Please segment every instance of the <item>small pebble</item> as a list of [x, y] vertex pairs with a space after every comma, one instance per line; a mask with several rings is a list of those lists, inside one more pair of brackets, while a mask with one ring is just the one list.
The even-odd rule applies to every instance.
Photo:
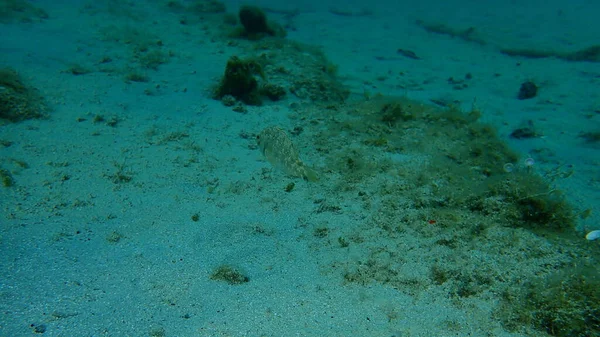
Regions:
[[518, 95], [518, 99], [521, 100], [529, 99], [535, 97], [537, 94], [538, 88], [536, 84], [531, 81], [527, 81], [523, 83], [522, 82]]
[[37, 334], [42, 334], [46, 332], [46, 325], [42, 324], [39, 325], [31, 324], [32, 329], [33, 327], [33, 332]]

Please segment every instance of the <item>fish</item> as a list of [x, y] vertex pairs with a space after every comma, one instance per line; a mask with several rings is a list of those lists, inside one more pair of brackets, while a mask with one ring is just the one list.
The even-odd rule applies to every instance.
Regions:
[[399, 49], [398, 48], [397, 53], [408, 58], [416, 60], [420, 60], [421, 58], [416, 55], [413, 51], [405, 49]]
[[315, 170], [309, 167], [302, 162], [299, 157], [299, 153], [287, 133], [281, 128], [277, 126], [271, 126], [264, 129], [257, 137], [257, 144], [262, 153], [265, 157], [275, 168], [280, 169], [290, 176], [299, 177], [304, 179], [310, 182], [314, 182], [318, 181], [318, 176]]

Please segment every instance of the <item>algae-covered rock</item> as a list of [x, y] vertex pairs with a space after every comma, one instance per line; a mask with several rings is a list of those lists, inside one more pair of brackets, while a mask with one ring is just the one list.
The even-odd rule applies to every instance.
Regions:
[[0, 69], [0, 118], [12, 122], [18, 122], [24, 120], [45, 117], [47, 108], [41, 96], [37, 90], [26, 85], [15, 70], [8, 68]]
[[210, 277], [212, 280], [223, 281], [231, 285], [238, 285], [249, 282], [249, 278], [241, 271], [233, 266], [225, 265], [221, 265], [214, 270]]
[[261, 64], [255, 60], [251, 59], [245, 60], [233, 55], [228, 61], [226, 67], [223, 77], [215, 92], [215, 98], [221, 99], [226, 96], [230, 95], [243, 102], [250, 105], [260, 105], [262, 101], [260, 92], [258, 79], [264, 77], [264, 75]]
[[48, 18], [48, 15], [46, 11], [33, 5], [29, 1], [21, 0], [0, 0], [0, 22], [4, 23], [17, 22], [30, 22]]
[[284, 28], [277, 24], [268, 21], [265, 12], [257, 6], [244, 6], [240, 8], [239, 15], [239, 19], [243, 29], [241, 36], [254, 40], [256, 40], [266, 36], [270, 36], [285, 37], [286, 33]]
[[263, 34], [274, 35], [273, 30], [269, 27], [265, 13], [259, 8], [255, 6], [243, 6], [239, 12], [239, 18], [241, 23], [245, 30], [249, 34]]

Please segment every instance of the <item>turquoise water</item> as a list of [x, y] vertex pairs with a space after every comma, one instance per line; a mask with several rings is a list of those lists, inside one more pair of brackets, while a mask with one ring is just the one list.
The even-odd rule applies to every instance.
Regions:
[[[597, 260], [600, 240], [587, 241], [584, 234], [600, 228], [600, 62], [598, 5], [590, 1], [553, 2], [457, 1], [386, 2], [342, 1], [315, 2], [123, 1], [0, 1], [0, 253], [0, 336], [600, 336]], [[436, 113], [457, 110], [480, 113], [477, 123], [488, 123], [498, 134], [468, 137]], [[488, 140], [508, 145], [517, 155], [509, 161], [499, 148], [485, 148], [498, 162], [481, 162], [452, 151], [462, 146], [475, 148]], [[505, 179], [510, 186], [518, 176], [542, 178], [527, 190], [490, 196], [477, 188]], [[261, 154], [256, 138], [267, 126], [281, 126], [289, 140], [274, 145], [274, 160]], [[380, 116], [379, 96], [401, 97], [405, 111], [392, 121]], [[246, 4], [254, 16], [266, 15], [268, 30], [249, 33], [239, 14]], [[318, 171], [318, 182], [305, 181], [280, 165], [305, 165]], [[532, 215], [544, 206], [525, 203], [528, 214], [514, 215], [507, 210], [537, 198], [549, 203], [548, 218]], [[248, 80], [249, 97], [222, 88], [228, 68], [236, 85]], [[571, 220], [557, 232], [542, 227], [558, 218], [567, 202]], [[232, 55], [248, 63], [231, 70]], [[518, 300], [528, 291], [541, 293], [532, 300]], [[518, 97], [523, 84], [529, 82], [529, 97]], [[522, 225], [535, 216], [542, 229]], [[558, 295], [576, 299], [552, 306]], [[474, 207], [473, 195], [484, 200]], [[278, 148], [291, 143], [294, 150]]]

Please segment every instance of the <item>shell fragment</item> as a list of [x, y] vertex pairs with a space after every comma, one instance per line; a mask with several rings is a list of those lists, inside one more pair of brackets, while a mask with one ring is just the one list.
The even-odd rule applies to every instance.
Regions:
[[586, 235], [586, 239], [592, 241], [590, 240], [595, 240], [600, 238], [600, 230], [595, 230], [590, 232]]

